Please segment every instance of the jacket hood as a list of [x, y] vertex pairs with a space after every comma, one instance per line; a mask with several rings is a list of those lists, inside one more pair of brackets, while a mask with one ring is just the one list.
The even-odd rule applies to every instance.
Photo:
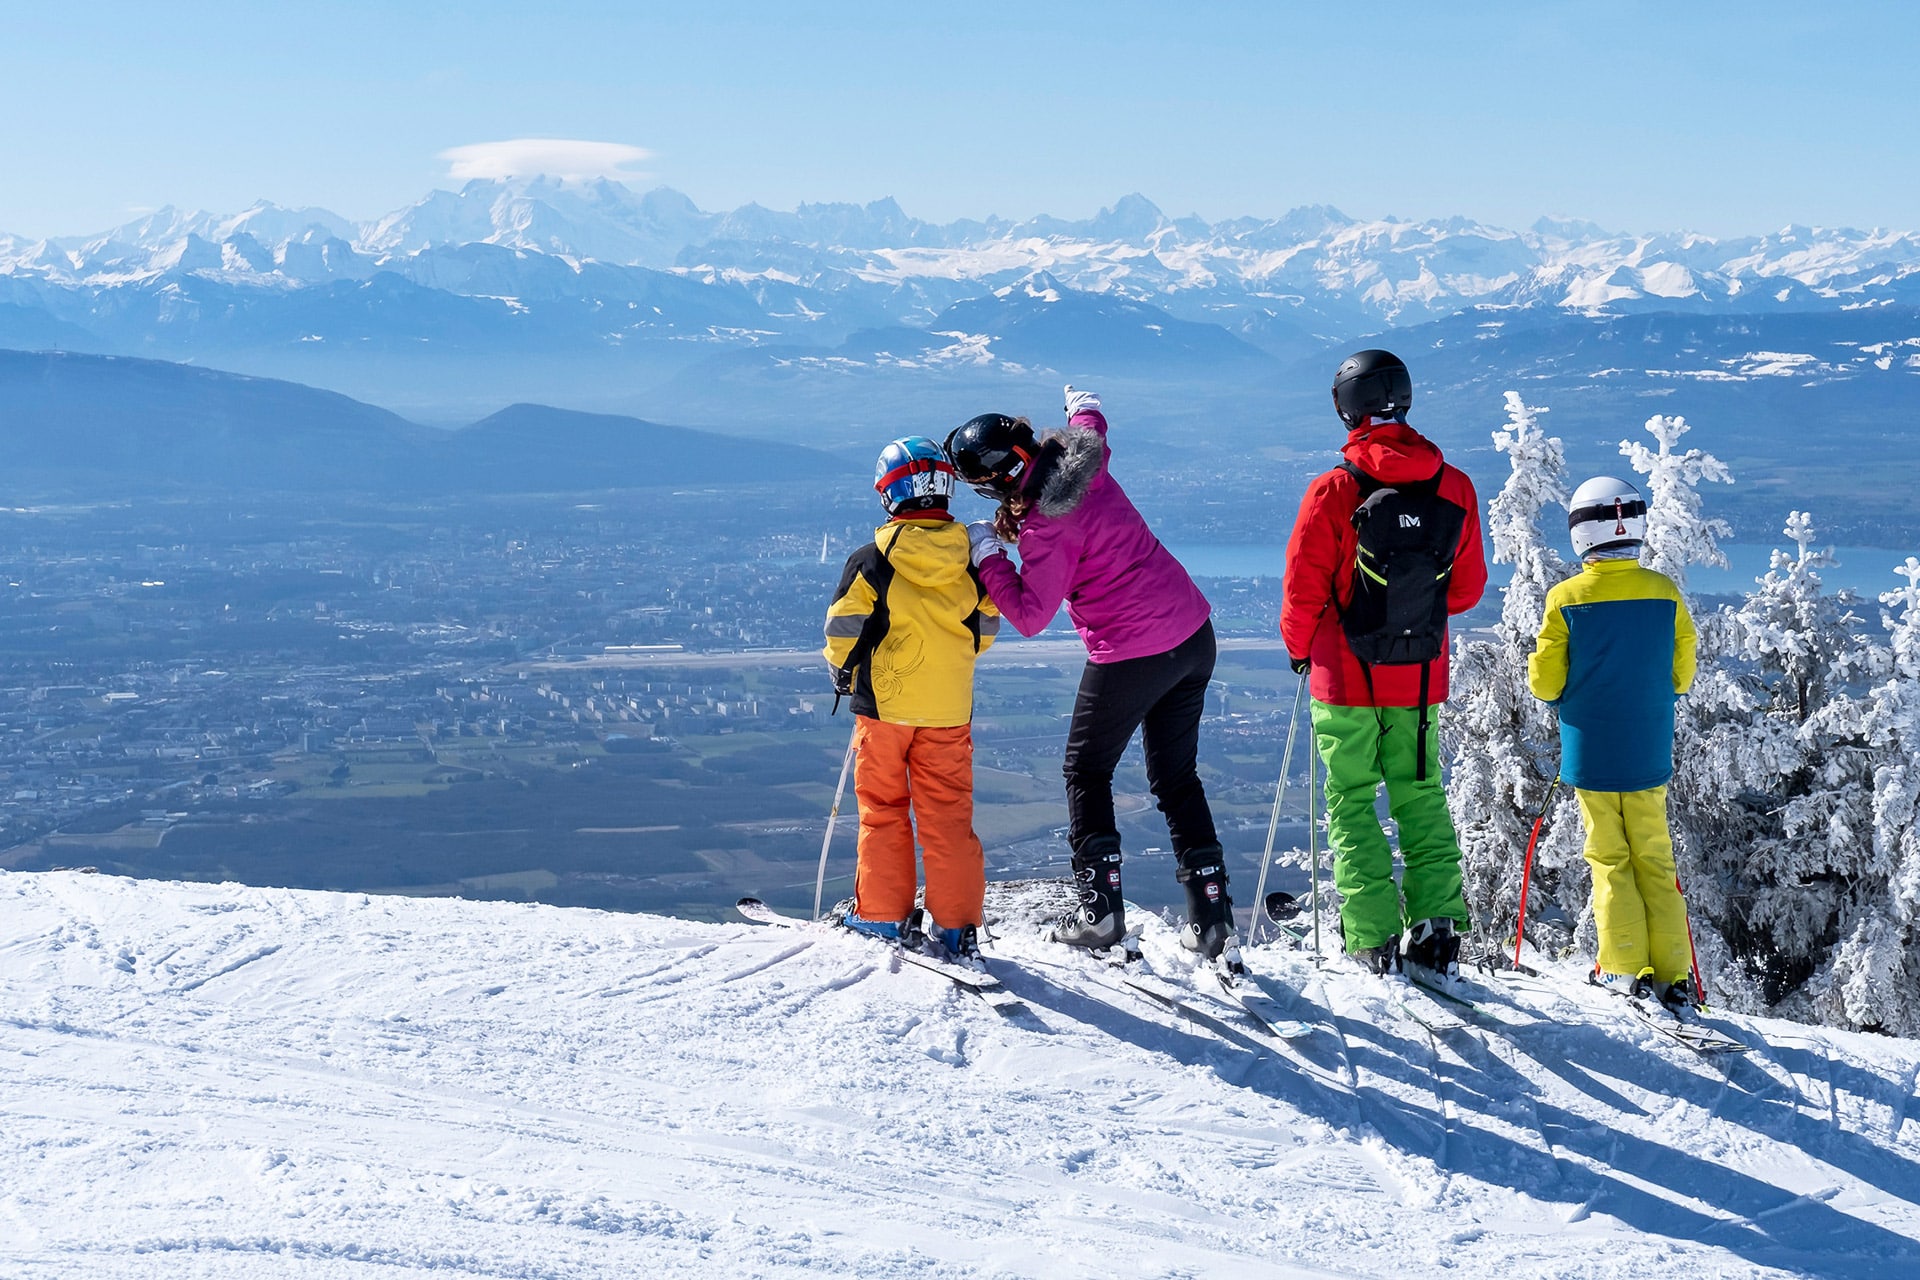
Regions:
[[1062, 431], [1048, 434], [1045, 442], [1050, 454], [1057, 444], [1059, 452], [1042, 476], [1040, 492], [1034, 508], [1051, 519], [1063, 516], [1079, 507], [1103, 468], [1106, 456], [1106, 441], [1096, 430], [1070, 427]]
[[931, 589], [946, 587], [967, 576], [971, 566], [968, 537], [965, 526], [950, 519], [939, 520], [907, 518], [888, 522], [875, 530], [875, 542], [897, 573], [917, 585]]
[[1408, 425], [1395, 421], [1379, 422], [1369, 420], [1352, 430], [1341, 452], [1344, 458], [1383, 484], [1391, 486], [1430, 480], [1445, 462], [1440, 449]]

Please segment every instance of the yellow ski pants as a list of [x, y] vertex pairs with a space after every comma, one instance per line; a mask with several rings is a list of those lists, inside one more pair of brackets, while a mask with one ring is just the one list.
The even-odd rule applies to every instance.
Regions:
[[1667, 786], [1629, 792], [1576, 791], [1586, 833], [1584, 855], [1592, 868], [1594, 909], [1598, 935], [1598, 967], [1603, 971], [1632, 977], [1651, 967], [1655, 981], [1674, 982], [1691, 975], [1691, 953], [1685, 903], [1679, 887], [1667, 818]]

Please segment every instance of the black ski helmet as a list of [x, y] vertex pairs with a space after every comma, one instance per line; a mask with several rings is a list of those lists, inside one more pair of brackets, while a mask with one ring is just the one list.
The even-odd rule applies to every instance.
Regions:
[[1382, 349], [1368, 349], [1351, 354], [1341, 363], [1334, 377], [1332, 395], [1339, 417], [1352, 429], [1369, 417], [1390, 417], [1403, 422], [1412, 400], [1412, 382], [1407, 368], [1397, 356]]
[[944, 443], [945, 451], [959, 477], [982, 496], [997, 500], [1017, 491], [1038, 449], [1038, 444], [1029, 422], [998, 413], [985, 413], [970, 419], [951, 432]]

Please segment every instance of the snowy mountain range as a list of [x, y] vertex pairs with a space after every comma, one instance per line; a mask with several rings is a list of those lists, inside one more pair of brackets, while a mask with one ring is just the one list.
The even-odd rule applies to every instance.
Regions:
[[[1517, 233], [1464, 219], [1362, 221], [1325, 206], [1302, 207], [1276, 219], [1170, 218], [1143, 196], [1131, 194], [1089, 219], [967, 220], [937, 225], [911, 217], [891, 198], [867, 204], [816, 204], [781, 213], [751, 204], [727, 213], [707, 213], [670, 188], [638, 193], [616, 181], [472, 181], [366, 223], [354, 223], [321, 208], [289, 209], [263, 202], [232, 216], [166, 208], [100, 234], [35, 241], [0, 234], [0, 276], [64, 287], [113, 288], [193, 275], [252, 286], [302, 286], [394, 272], [418, 284], [470, 296], [537, 299], [557, 293], [618, 299], [621, 274], [597, 275], [586, 264], [669, 273], [706, 284], [737, 283], [768, 303], [770, 317], [805, 323], [826, 318], [828, 307], [780, 312], [782, 304], [854, 298], [899, 318], [930, 318], [940, 306], [1044, 272], [1075, 290], [1216, 307], [1229, 301], [1273, 311], [1393, 324], [1438, 317], [1472, 305], [1548, 305], [1565, 309], [1832, 308], [1920, 301], [1920, 237], [1912, 233], [1789, 226], [1772, 234], [1723, 240], [1692, 234], [1625, 235], [1579, 221], [1544, 219]], [[512, 252], [503, 256], [473, 252], [478, 245]]]
[[[1109, 970], [1042, 941], [999, 887], [988, 909], [1003, 920], [994, 966], [1025, 1007], [1006, 1015], [855, 936], [525, 905], [171, 883], [55, 872], [0, 874], [0, 1274], [25, 1277], [463, 1276], [558, 1280], [598, 1276], [1131, 1277], [1814, 1277], [1896, 1280], [1920, 1268], [1920, 1044], [1736, 1015], [1716, 1018], [1751, 1051], [1708, 1061], [1649, 1030], [1564, 966], [1450, 1031], [1428, 1031], [1375, 978], [1268, 943], [1248, 952], [1257, 983], [1314, 1024], [1310, 1036], [1281, 1045], [1230, 1018], [1190, 1018], [1128, 994]], [[1187, 972], [1170, 926], [1149, 922], [1145, 964], [1174, 984]]]

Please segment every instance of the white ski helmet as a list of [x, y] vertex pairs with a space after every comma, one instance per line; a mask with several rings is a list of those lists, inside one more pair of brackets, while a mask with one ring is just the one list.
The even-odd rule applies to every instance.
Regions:
[[1637, 488], [1630, 483], [1610, 476], [1599, 476], [1586, 481], [1577, 488], [1569, 502], [1569, 526], [1574, 550], [1583, 558], [1591, 553], [1640, 544], [1644, 540], [1646, 529], [1646, 504]]

